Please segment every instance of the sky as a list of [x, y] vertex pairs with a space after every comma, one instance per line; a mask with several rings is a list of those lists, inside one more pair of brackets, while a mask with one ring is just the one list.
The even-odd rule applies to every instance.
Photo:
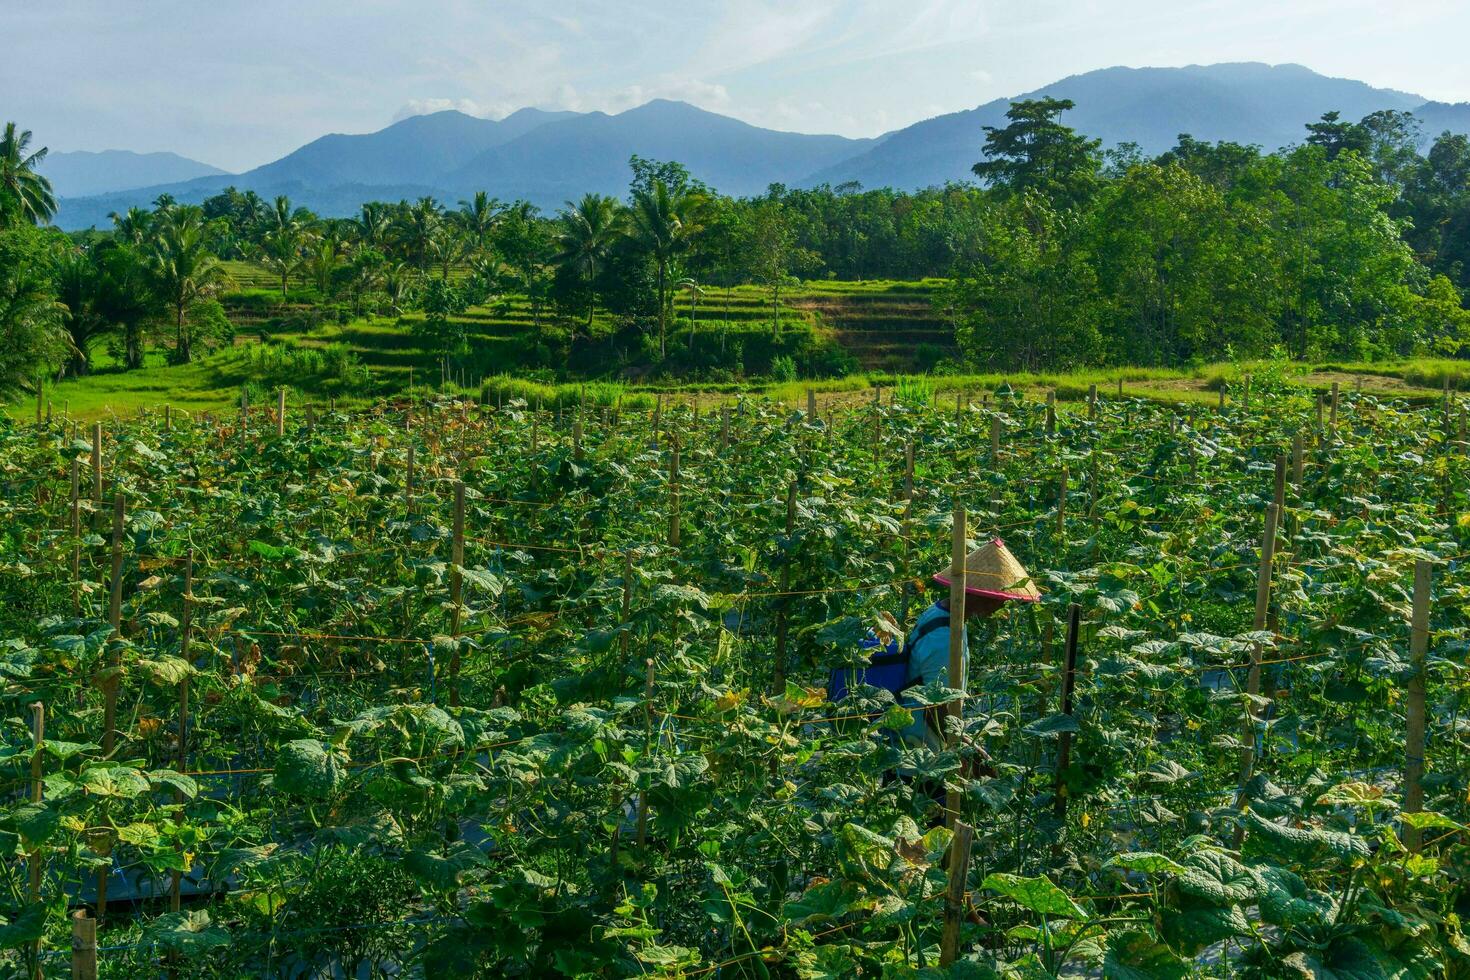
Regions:
[[0, 0], [0, 120], [14, 120], [52, 150], [170, 150], [235, 172], [270, 161], [327, 132], [371, 132], [410, 114], [450, 107], [495, 118], [524, 106], [617, 112], [657, 97], [678, 99], [764, 127], [869, 137], [928, 117], [1028, 91], [1068, 75], [1111, 66], [1170, 66], [1228, 61], [1289, 62], [1442, 101], [1470, 101], [1470, 61], [1462, 53], [1470, 28], [1470, 3], [1460, 0], [694, 0]]

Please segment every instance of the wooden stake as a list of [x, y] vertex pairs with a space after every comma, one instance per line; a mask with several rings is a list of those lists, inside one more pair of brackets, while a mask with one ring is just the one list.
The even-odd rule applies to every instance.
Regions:
[[1226, 402], [1226, 386], [1223, 379], [1218, 392], [1218, 397], [1217, 412], [1224, 413]]
[[411, 508], [413, 499], [413, 491], [415, 479], [416, 453], [416, 448], [411, 442], [407, 448], [406, 470], [404, 488], [404, 498], [406, 508]]
[[[1064, 665], [1060, 706], [1061, 713], [1070, 717], [1073, 711], [1073, 696], [1075, 685], [1075, 671], [1080, 628], [1081, 604], [1071, 603], [1068, 612], [1068, 625], [1064, 649]], [[1064, 730], [1059, 737], [1057, 766], [1054, 778], [1054, 794], [1053, 811], [1058, 820], [1065, 822], [1069, 800], [1064, 780], [1065, 771], [1070, 767], [1071, 733]], [[1052, 849], [1055, 854], [1059, 844]]]
[[816, 406], [816, 397], [814, 388], [809, 387], [806, 389], [807, 401], [807, 423], [815, 426], [818, 422]]
[[631, 550], [625, 550], [623, 557], [622, 601], [620, 623], [622, 630], [620, 637], [620, 644], [622, 652], [626, 657], [630, 644], [630, 633], [633, 574]]
[[[645, 718], [647, 743], [652, 746], [654, 707], [653, 703], [654, 689], [654, 661], [650, 658], [645, 660]], [[639, 803], [637, 815], [636, 841], [640, 849], [647, 845], [648, 803], [648, 795], [646, 787], [639, 795]]]
[[1304, 437], [1298, 432], [1293, 435], [1291, 455], [1291, 483], [1298, 487], [1302, 484], [1304, 475]]
[[[120, 653], [112, 642], [120, 639], [122, 578], [122, 544], [125, 515], [125, 496], [120, 485], [115, 483], [113, 488], [114, 500], [111, 546], [111, 566], [109, 612], [109, 621], [112, 631], [109, 644], [112, 648], [107, 657], [108, 667], [115, 669], [120, 665]], [[119, 680], [114, 672], [103, 681], [104, 693], [104, 729], [103, 748], [104, 756], [110, 757], [114, 751], [116, 738], [116, 705]]]
[[[967, 690], [965, 637], [967, 532], [967, 515], [963, 506], [956, 506], [952, 520], [952, 548], [950, 578], [949, 615], [950, 621], [947, 678], [947, 686], [964, 694]], [[960, 793], [946, 785], [946, 823], [953, 828], [959, 814]], [[947, 703], [945, 714], [957, 722], [962, 718], [963, 700], [954, 700]], [[956, 735], [945, 735], [945, 743], [953, 748], [956, 743]]]
[[583, 457], [582, 448], [583, 423], [580, 411], [574, 420], [572, 435], [573, 455], [574, 461], [581, 462]]
[[680, 449], [678, 439], [671, 439], [671, 450], [669, 474], [670, 492], [668, 542], [671, 548], [680, 548], [681, 503], [680, 490]]
[[276, 418], [276, 433], [277, 437], [284, 436], [285, 430], [286, 408], [286, 391], [285, 387], [281, 387], [278, 391]]
[[990, 428], [990, 460], [993, 465], [998, 462], [1001, 440], [1002, 423], [999, 416], [992, 416]]
[[[1239, 788], [1236, 803], [1238, 808], [1243, 806], [1247, 784], [1254, 770], [1257, 715], [1254, 700], [1260, 694], [1261, 664], [1261, 648], [1259, 644], [1252, 644], [1247, 681], [1247, 699], [1240, 751], [1240, 765]], [[1261, 548], [1253, 629], [1258, 632], [1267, 629], [1272, 583], [1272, 576], [1277, 530], [1280, 511], [1275, 503], [1267, 507]], [[1237, 849], [1243, 841], [1244, 823], [1236, 826], [1235, 845]]]
[[786, 607], [790, 600], [788, 593], [791, 587], [790, 573], [791, 543], [795, 528], [798, 483], [794, 480], [789, 483], [786, 501], [785, 535], [788, 546], [783, 557], [780, 579], [780, 590], [782, 594], [778, 605], [776, 629], [776, 660], [773, 679], [773, 693], [780, 697], [785, 690], [788, 637], [788, 620]]
[[1334, 381], [1331, 386], [1330, 413], [1330, 431], [1335, 439], [1338, 422], [1340, 390], [1339, 382]]
[[1287, 457], [1282, 453], [1276, 457], [1275, 464], [1274, 481], [1273, 502], [1277, 509], [1279, 514], [1284, 513], [1285, 503], [1285, 492], [1287, 468]]
[[457, 480], [454, 488], [451, 587], [451, 601], [453, 606], [451, 620], [451, 635], [454, 641], [454, 648], [451, 656], [450, 673], [451, 680], [450, 695], [450, 705], [456, 707], [460, 705], [458, 680], [461, 664], [459, 641], [462, 618], [462, 568], [464, 561], [464, 512], [465, 484]]
[[80, 579], [81, 530], [80, 509], [80, 462], [73, 456], [70, 462], [70, 523], [69, 530], [71, 539], [70, 552], [70, 574], [72, 586], [73, 615], [80, 617], [80, 598], [81, 594]]
[[1055, 435], [1056, 427], [1056, 393], [1054, 389], [1047, 392], [1046, 401], [1046, 411], [1045, 434], [1049, 438]]
[[1068, 489], [1068, 469], [1064, 464], [1060, 474], [1058, 503], [1056, 523], [1056, 532], [1059, 540], [1064, 542], [1066, 530], [1066, 509]]
[[1096, 417], [1097, 405], [1097, 385], [1092, 383], [1089, 387], [1088, 400], [1088, 404], [1089, 418], [1092, 419]]
[[973, 829], [965, 823], [956, 821], [953, 828], [954, 834], [950, 844], [948, 874], [948, 879], [945, 896], [944, 922], [941, 945], [940, 968], [948, 968], [957, 960], [961, 925], [965, 917], [967, 884], [973, 837]]
[[[180, 656], [186, 663], [192, 663], [191, 651], [193, 606], [194, 598], [192, 592], [194, 557], [192, 550], [186, 555], [183, 584], [182, 611], [180, 621]], [[189, 679], [187, 674], [179, 681], [179, 694], [177, 746], [177, 768], [179, 772], [187, 772], [190, 699]], [[182, 873], [174, 868], [171, 879], [170, 910], [176, 912], [180, 910]], [[175, 791], [175, 803], [183, 803], [182, 795]]]
[[[1402, 813], [1417, 813], [1423, 810], [1424, 793], [1421, 782], [1425, 766], [1425, 713], [1428, 631], [1431, 577], [1431, 564], [1424, 560], [1415, 560], [1410, 647], [1412, 673], [1408, 681], [1405, 763], [1405, 793]], [[1418, 852], [1422, 845], [1421, 830], [1406, 825], [1403, 829], [1403, 843], [1411, 852]]]
[[96, 930], [96, 920], [89, 917], [85, 909], [79, 909], [72, 913], [72, 980], [97, 980], [98, 970]]
[[92, 478], [92, 501], [100, 508], [103, 497], [102, 470], [102, 426], [101, 422], [95, 422], [92, 428], [91, 466]]

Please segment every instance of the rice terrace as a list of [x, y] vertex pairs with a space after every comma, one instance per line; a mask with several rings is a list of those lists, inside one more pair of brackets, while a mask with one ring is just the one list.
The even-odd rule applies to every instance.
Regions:
[[[221, 5], [160, 10], [71, 1], [0, 14], [17, 54], [1, 75], [0, 309], [0, 976], [23, 978], [704, 978], [1422, 980], [1470, 978], [1470, 158], [1470, 86], [1454, 46], [1470, 15], [1410, 2], [1397, 20], [1345, 6], [1334, 23], [1252, 0], [1186, 24], [1157, 2], [1041, 16], [1016, 4], [816, 5], [797, 16], [733, 0], [698, 18], [680, 6], [381, 5], [328, 17], [308, 4], [247, 25]], [[1301, 68], [1221, 60], [1244, 43], [1282, 51], [1265, 24], [1317, 62], [1378, 72], [1384, 51], [1420, 95]], [[1095, 68], [1154, 59], [1146, 41], [1215, 61], [1172, 68]], [[110, 148], [167, 144], [219, 162]], [[1031, 62], [1083, 71], [1054, 82]], [[1156, 37], [1123, 36], [1144, 12]]]

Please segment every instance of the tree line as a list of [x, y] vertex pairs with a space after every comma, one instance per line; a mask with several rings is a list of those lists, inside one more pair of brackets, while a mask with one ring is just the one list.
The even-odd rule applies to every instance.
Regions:
[[781, 332], [780, 295], [804, 279], [948, 279], [938, 311], [955, 324], [957, 366], [1040, 370], [1118, 363], [1169, 365], [1282, 351], [1299, 358], [1461, 354], [1470, 332], [1461, 294], [1470, 284], [1470, 140], [1445, 132], [1421, 152], [1421, 132], [1410, 113], [1380, 111], [1353, 124], [1331, 112], [1307, 126], [1302, 144], [1277, 152], [1181, 135], [1176, 146], [1152, 159], [1127, 144], [1107, 151], [1060, 122], [1070, 101], [1042, 99], [1013, 103], [1005, 125], [977, 134], [976, 182], [907, 192], [847, 185], [797, 189], [773, 184], [764, 195], [734, 199], [702, 184], [678, 163], [633, 159], [626, 198], [588, 194], [552, 214], [480, 193], [451, 207], [433, 199], [365, 203], [353, 218], [320, 217], [288, 200], [230, 188], [193, 206], [165, 198], [114, 216], [111, 229], [67, 235], [45, 227], [57, 206], [28, 132], [8, 123], [0, 143], [0, 387], [15, 389], [41, 370], [84, 375], [104, 343], [123, 369], [139, 367], [150, 343], [181, 364], [228, 339], [231, 327], [218, 298], [232, 286], [221, 260], [247, 259], [268, 271], [283, 302], [342, 305], [350, 314], [424, 311], [413, 323], [424, 346], [450, 358], [473, 344], [456, 314], [498, 296], [527, 302], [536, 329], [557, 330], [567, 351], [616, 329], [637, 331], [652, 365], [672, 364], [669, 337], [681, 324], [674, 298], [738, 284], [759, 284], [769, 296], [771, 333]]

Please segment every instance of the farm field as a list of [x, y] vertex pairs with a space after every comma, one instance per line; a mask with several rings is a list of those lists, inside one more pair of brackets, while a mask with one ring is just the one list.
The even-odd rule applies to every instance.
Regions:
[[[0, 695], [5, 701], [5, 890], [15, 914], [0, 926], [0, 963], [10, 975], [68, 976], [73, 909], [95, 910], [101, 976], [1224, 977], [1452, 977], [1470, 974], [1465, 875], [1470, 859], [1465, 653], [1470, 474], [1464, 407], [1426, 385], [1406, 395], [1340, 386], [1334, 399], [1261, 378], [1179, 403], [1109, 390], [1055, 414], [1032, 392], [989, 386], [965, 406], [904, 384], [880, 403], [835, 392], [814, 414], [752, 395], [737, 408], [661, 403], [650, 412], [405, 397], [329, 413], [320, 401], [232, 413], [151, 410], [99, 425], [0, 419]], [[912, 713], [872, 687], [830, 703], [828, 672], [861, 662], [864, 631], [884, 611], [908, 626], [940, 593], [928, 577], [950, 564], [956, 530], [972, 545], [1002, 536], [1044, 595], [972, 626], [967, 674], [909, 694], [948, 718], [940, 747], [899, 747]]]

